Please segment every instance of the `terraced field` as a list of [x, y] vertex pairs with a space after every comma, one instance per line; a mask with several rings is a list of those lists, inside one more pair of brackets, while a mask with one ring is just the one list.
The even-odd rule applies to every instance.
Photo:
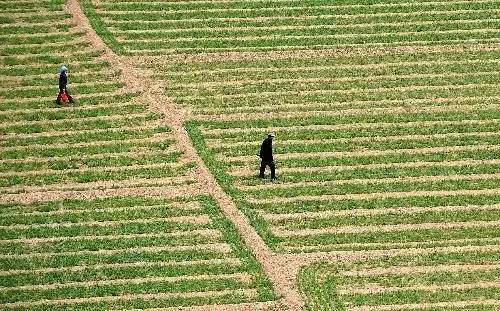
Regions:
[[[62, 11], [61, 5], [64, 1], [46, 1], [26, 2], [21, 6], [11, 1], [3, 1], [2, 24], [0, 30], [1, 46], [0, 95], [0, 195], [7, 195], [26, 192], [47, 194], [51, 192], [97, 190], [117, 188], [147, 188], [169, 185], [186, 185], [195, 181], [191, 173], [193, 165], [183, 157], [176, 146], [169, 127], [161, 123], [160, 115], [149, 112], [147, 107], [134, 101], [137, 94], [128, 89], [122, 80], [120, 71], [102, 58], [103, 52], [95, 49], [85, 37], [83, 32], [71, 26], [70, 15]], [[76, 106], [57, 107], [54, 103], [58, 91], [56, 71], [61, 64], [68, 64], [70, 89], [77, 101]]]
[[[296, 252], [406, 248], [410, 245], [425, 248], [441, 245], [498, 244], [499, 204], [500, 195], [499, 154], [499, 52], [488, 47], [480, 51], [476, 44], [471, 51], [386, 54], [379, 56], [345, 56], [257, 61], [220, 61], [175, 65], [168, 69], [176, 80], [168, 92], [180, 103], [192, 106], [198, 120], [189, 124], [192, 135], [221, 181], [245, 209], [270, 245], [279, 251]], [[280, 176], [277, 182], [263, 182], [256, 177], [259, 145], [269, 128], [276, 132], [276, 154]], [[204, 112], [213, 121], [203, 121]], [[269, 115], [267, 119], [255, 118], [265, 114]]]
[[[335, 48], [349, 46], [380, 46], [400, 44], [415, 45], [455, 44], [459, 42], [495, 42], [498, 37], [498, 17], [500, 6], [496, 0], [466, 1], [442, 1], [428, 0], [415, 2], [404, 0], [345, 0], [332, 2], [327, 0], [281, 0], [265, 1], [261, 0], [211, 1], [145, 1], [129, 0], [125, 1], [105, 0], [93, 2], [92, 13], [101, 16], [101, 24], [105, 24], [107, 36], [116, 48], [123, 52], [142, 55], [236, 51], [284, 50], [310, 48]], [[91, 8], [91, 0], [85, 0], [87, 6]]]
[[434, 254], [415, 256], [401, 256], [372, 260], [359, 261], [354, 263], [317, 264], [301, 272], [301, 289], [305, 294], [309, 310], [321, 311], [334, 310], [472, 310], [498, 310], [500, 305], [498, 284], [500, 269], [500, 262], [499, 251], [490, 250], [479, 252], [451, 252], [444, 254]]
[[[294, 294], [299, 266], [327, 258], [300, 271], [300, 288], [309, 310], [496, 310], [499, 298], [498, 260], [500, 236], [500, 1], [313, 0], [194, 0], [166, 1], [118, 0], [79, 1], [96, 32], [114, 52], [152, 75], [151, 90], [133, 91], [120, 70], [107, 61], [110, 52], [95, 51], [80, 29], [69, 26], [59, 1], [22, 1], [22, 5], [6, 0], [0, 2], [2, 69], [0, 95], [1, 171], [1, 201], [51, 201], [32, 205], [6, 204], [0, 243], [5, 243], [3, 275], [13, 275], [34, 265], [45, 277], [14, 277], [0, 290], [5, 308], [97, 308], [136, 309], [206, 304], [249, 303], [247, 311], [261, 307], [251, 303], [280, 298], [291, 311], [302, 309]], [[257, 179], [259, 146], [268, 130], [276, 131], [275, 147], [278, 169], [278, 181]], [[79, 103], [74, 107], [54, 108], [56, 69], [62, 63], [70, 64], [70, 82]], [[85, 266], [86, 274], [51, 275], [57, 269], [78, 270]], [[153, 114], [139, 97], [160, 108], [172, 115]], [[103, 199], [63, 201], [59, 199], [117, 196]], [[140, 277], [129, 268], [138, 264], [146, 275]], [[248, 217], [253, 229], [239, 215], [236, 207]], [[279, 294], [275, 296], [260, 263]], [[165, 91], [159, 102], [153, 102], [158, 90]], [[53, 261], [40, 261], [39, 256], [55, 256]], [[41, 239], [48, 245], [42, 252], [37, 243]], [[218, 212], [220, 207], [236, 228]], [[67, 250], [56, 255], [56, 244]], [[210, 172], [220, 185], [213, 185]], [[62, 286], [53, 285], [61, 276]], [[88, 291], [75, 288], [90, 285]], [[75, 259], [74, 252], [86, 253]], [[238, 237], [236, 227], [248, 246]]]
[[223, 217], [215, 201], [207, 197], [196, 197], [171, 200], [155, 198], [122, 197], [90, 200], [71, 200], [25, 205], [3, 205], [0, 217], [0, 276], [0, 306], [2, 310], [86, 310], [141, 309], [188, 305], [247, 302], [273, 299], [274, 295], [267, 279], [262, 273], [259, 265], [240, 239], [233, 225]]

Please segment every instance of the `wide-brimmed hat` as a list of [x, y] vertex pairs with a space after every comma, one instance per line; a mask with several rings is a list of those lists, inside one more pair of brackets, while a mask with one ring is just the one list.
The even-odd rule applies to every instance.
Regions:
[[68, 68], [64, 65], [62, 65], [59, 70], [59, 72], [64, 72], [68, 70]]
[[275, 137], [275, 133], [273, 132], [269, 132], [268, 135], [268, 137]]

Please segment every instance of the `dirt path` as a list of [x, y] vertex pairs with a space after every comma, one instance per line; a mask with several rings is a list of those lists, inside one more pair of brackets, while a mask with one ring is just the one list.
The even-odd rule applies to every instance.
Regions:
[[[283, 307], [277, 307], [281, 303], [290, 311], [303, 309], [304, 303], [299, 293], [297, 275], [301, 265], [297, 256], [278, 254], [271, 251], [251, 225], [247, 218], [236, 206], [230, 197], [222, 189], [211, 174], [201, 158], [197, 153], [183, 125], [190, 115], [189, 111], [176, 106], [171, 99], [165, 96], [163, 83], [152, 79], [152, 73], [139, 67], [141, 60], [117, 55], [106, 46], [90, 25], [77, 0], [69, 0], [66, 7], [67, 11], [73, 15], [73, 19], [79, 28], [85, 30], [88, 40], [97, 48], [105, 51], [104, 58], [110, 61], [114, 67], [122, 70], [124, 81], [130, 91], [140, 91], [143, 93], [137, 100], [147, 105], [154, 111], [162, 114], [167, 125], [172, 128], [172, 135], [176, 141], [176, 145], [183, 153], [186, 160], [196, 163], [197, 182], [193, 187], [193, 193], [205, 193], [214, 197], [226, 216], [235, 224], [246, 243], [256, 256], [274, 285], [276, 291], [283, 298], [276, 304], [266, 305], [266, 309], [283, 310]], [[238, 306], [221, 305], [217, 310], [241, 310]], [[262, 310], [262, 304], [257, 304], [247, 310]]]

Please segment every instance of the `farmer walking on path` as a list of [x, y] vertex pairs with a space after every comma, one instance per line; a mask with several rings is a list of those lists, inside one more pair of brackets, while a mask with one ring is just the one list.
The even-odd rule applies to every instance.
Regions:
[[271, 172], [271, 178], [274, 179], [276, 178], [275, 167], [275, 165], [273, 157], [273, 150], [272, 145], [273, 139], [275, 135], [273, 132], [269, 132], [271, 133], [268, 133], [268, 137], [263, 141], [260, 149], [260, 153], [259, 155], [261, 159], [260, 173], [259, 176], [260, 178], [264, 178], [264, 173], [267, 165], [268, 167], [269, 165]]
[[64, 101], [64, 97], [67, 97], [67, 99], [70, 103], [74, 103], [73, 99], [68, 92], [67, 87], [68, 80], [67, 77], [67, 67], [63, 65], [60, 69], [59, 82], [59, 93], [56, 102], [59, 106], [60, 105], [62, 100]]

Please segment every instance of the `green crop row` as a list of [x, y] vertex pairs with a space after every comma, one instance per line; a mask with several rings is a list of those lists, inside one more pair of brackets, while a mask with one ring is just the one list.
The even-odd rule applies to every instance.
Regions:
[[[92, 94], [88, 94], [85, 98], [78, 97], [78, 106], [104, 106], [108, 104], [121, 103], [129, 103], [138, 93], [109, 94], [103, 93], [96, 93]], [[0, 111], [12, 110], [35, 109], [54, 108], [54, 103], [45, 99], [41, 99], [38, 101], [27, 101], [19, 102], [15, 100], [6, 100], [0, 103]]]
[[37, 55], [48, 54], [54, 54], [55, 56], [62, 55], [65, 53], [69, 53], [81, 51], [86, 48], [91, 47], [89, 42], [72, 42], [64, 45], [57, 46], [53, 44], [45, 46], [23, 47], [16, 47], [10, 46], [4, 47], [0, 49], [0, 55], [5, 56], [17, 56], [27, 54], [33, 54]]
[[[426, 75], [449, 73], [449, 74], [466, 73], [476, 73], [480, 67], [482, 72], [499, 70], [500, 65], [497, 61], [491, 60], [484, 60], [479, 62], [466, 62], [436, 64], [417, 63], [403, 64], [389, 64], [386, 66], [379, 66], [360, 68], [343, 66], [339, 67], [332, 66], [322, 67], [281, 68], [270, 71], [263, 69], [259, 71], [231, 71], [221, 72], [215, 71], [210, 73], [204, 74], [173, 77], [178, 84], [187, 83], [221, 82], [224, 83], [242, 80], [249, 81], [253, 81], [277, 79], [306, 79], [322, 77], [338, 78], [371, 77], [393, 75], [428, 74]], [[191, 85], [196, 87], [197, 85]]]
[[[37, 64], [38, 66], [46, 64], [53, 65], [59, 65], [68, 62], [70, 63], [75, 61], [84, 62], [97, 62], [95, 58], [101, 56], [104, 52], [101, 50], [94, 50], [90, 51], [80, 50], [79, 51], [71, 53], [71, 55], [66, 55], [46, 54], [23, 56], [24, 57], [16, 56], [6, 56], [2, 58], [2, 63], [6, 66], [22, 66], [21, 69], [30, 70], [26, 68], [25, 69], [24, 65], [30, 65]], [[70, 69], [72, 68], [70, 65]]]
[[119, 107], [95, 107], [83, 110], [61, 111], [56, 110], [44, 112], [37, 111], [33, 112], [14, 112], [8, 115], [0, 115], [0, 122], [15, 122], [24, 121], [28, 122], [43, 121], [61, 120], [82, 119], [95, 117], [110, 116], [126, 115], [143, 113], [147, 110], [144, 106], [135, 104], [125, 104]]
[[496, 50], [472, 51], [468, 50], [446, 51], [438, 52], [432, 52], [428, 51], [403, 53], [399, 52], [368, 55], [364, 54], [360, 55], [355, 54], [346, 56], [337, 55], [327, 56], [319, 56], [303, 58], [293, 57], [281, 59], [272, 59], [256, 60], [246, 59], [230, 60], [193, 61], [189, 62], [183, 61], [172, 62], [167, 65], [163, 65], [166, 71], [170, 72], [174, 78], [179, 75], [184, 76], [198, 75], [197, 71], [204, 70], [203, 74], [209, 75], [224, 70], [231, 70], [235, 73], [244, 72], [247, 70], [284, 68], [329, 66], [370, 65], [378, 64], [391, 65], [410, 62], [437, 62], [473, 60], [492, 60], [500, 58], [500, 52]]
[[430, 44], [439, 44], [440, 41], [461, 40], [478, 40], [497, 39], [498, 35], [497, 31], [477, 29], [465, 32], [456, 31], [442, 32], [429, 32], [406, 34], [402, 33], [400, 34], [396, 33], [357, 35], [342, 37], [334, 35], [274, 37], [265, 37], [257, 38], [253, 37], [243, 38], [222, 39], [214, 38], [205, 38], [202, 40], [194, 40], [190, 39], [175, 41], [164, 40], [152, 41], [129, 41], [123, 44], [129, 49], [140, 51], [146, 49], [196, 49], [192, 52], [202, 51], [205, 49], [222, 49], [245, 48], [268, 48], [304, 46], [328, 46], [370, 44], [399, 44], [425, 41]]
[[[241, 94], [225, 97], [215, 94], [205, 97], [195, 97], [175, 98], [179, 104], [188, 105], [192, 107], [219, 108], [228, 108], [249, 107], [284, 104], [291, 103], [307, 103], [311, 100], [316, 100], [332, 102], [370, 101], [424, 99], [441, 98], [455, 98], [491, 96], [498, 96], [500, 92], [495, 84], [465, 84], [459, 85], [443, 85], [437, 88], [433, 87], [432, 85], [422, 86], [412, 89], [411, 87], [403, 87], [400, 89], [376, 89], [318, 90], [312, 92], [306, 91], [302, 94], [297, 90], [285, 92], [280, 91], [265, 93], [260, 92]], [[252, 122], [255, 120], [248, 120], [242, 119], [241, 123]], [[432, 93], [432, 97], [428, 94]]]
[[191, 163], [174, 169], [170, 166], [149, 168], [149, 167], [130, 168], [124, 167], [117, 171], [106, 171], [103, 167], [99, 170], [86, 170], [64, 173], [64, 171], [55, 173], [32, 174], [27, 176], [23, 175], [11, 175], [0, 182], [0, 187], [9, 187], [17, 185], [28, 185], [37, 186], [61, 183], [85, 183], [101, 181], [107, 181], [112, 180], [116, 181], [139, 178], [156, 178], [169, 177], [181, 175], [192, 168], [194, 164]]
[[[102, 2], [98, 5], [100, 9], [113, 11], [124, 10], [128, 11], [131, 10], [151, 11], [160, 10], [170, 11], [181, 10], [220, 10], [229, 9], [233, 10], [240, 9], [286, 8], [292, 6], [305, 6], [312, 7], [331, 6], [333, 7], [369, 5], [374, 6], [388, 6], [409, 5], [406, 0], [389, 1], [375, 0], [365, 0], [361, 1], [345, 0], [333, 3], [329, 1], [325, 0], [316, 1], [312, 0], [299, 1], [295, 0], [289, 0], [287, 1], [281, 1], [277, 4], [271, 2], [259, 1], [231, 1], [229, 8], [227, 3], [222, 1], [212, 1], [208, 3], [191, 2], [187, 1], [183, 2], [166, 2], [162, 1], [149, 3], [133, 1], [115, 2]], [[421, 1], [421, 3], [432, 2], [429, 0]]]
[[500, 219], [500, 211], [496, 210], [489, 211], [481, 210], [464, 211], [458, 210], [456, 211], [427, 211], [424, 213], [413, 213], [415, 214], [402, 213], [397, 215], [392, 214], [357, 216], [343, 216], [324, 218], [296, 220], [289, 220], [275, 221], [269, 222], [273, 225], [283, 226], [290, 230], [303, 229], [307, 228], [312, 229], [317, 229], [344, 226], [381, 226], [386, 225], [409, 224], [434, 223], [453, 222], [484, 221], [494, 221]]
[[[278, 145], [275, 152], [279, 156], [280, 154], [295, 153], [326, 152], [354, 152], [362, 150], [382, 150], [405, 149], [414, 149], [449, 146], [469, 146], [486, 144], [495, 146], [498, 142], [498, 133], [493, 132], [486, 135], [474, 134], [465, 136], [455, 137], [421, 138], [401, 137], [397, 139], [386, 141], [378, 141], [374, 140], [370, 141], [332, 142], [323, 142], [319, 141], [309, 144], [303, 144], [300, 142], [284, 145]], [[218, 147], [212, 148], [213, 152], [219, 153], [225, 156], [244, 156], [255, 155], [259, 147], [257, 144], [253, 146]]]
[[[29, 77], [32, 75], [37, 75], [55, 73], [57, 68], [55, 66], [64, 62], [60, 59], [54, 59], [55, 62], [48, 62], [47, 64], [43, 64], [40, 59], [40, 61], [36, 67], [22, 67], [22, 65], [10, 65], [1, 69], [0, 70], [0, 75], [5, 76], [12, 76], [17, 77], [22, 76], [26, 78], [21, 81], [26, 81], [39, 80], [35, 77]], [[76, 61], [76, 59], [69, 59], [65, 61], [69, 63], [70, 70], [71, 82], [76, 76], [77, 78], [80, 71], [92, 71], [97, 74], [102, 70], [111, 68], [110, 63], [106, 61], [96, 61], [92, 59], [81, 62], [77, 64], [72, 64], [71, 65], [72, 61]], [[15, 69], [9, 66], [16, 66]], [[91, 57], [95, 55], [91, 55]], [[75, 72], [74, 74], [71, 72]]]
[[273, 36], [276, 38], [290, 36], [311, 36], [358, 35], [397, 33], [414, 32], [427, 32], [444, 31], [485, 29], [492, 28], [498, 25], [498, 20], [480, 20], [472, 22], [455, 21], [437, 22], [430, 24], [423, 24], [413, 23], [398, 25], [380, 25], [372, 24], [351, 26], [326, 26], [306, 27], [296, 26], [283, 29], [277, 29], [261, 27], [242, 29], [235, 29], [227, 28], [222, 30], [208, 28], [203, 30], [179, 31], [172, 31], [164, 32], [160, 30], [152, 30], [128, 32], [117, 32], [121, 39], [130, 40], [153, 40], [158, 39], [173, 40], [177, 39], [188, 40], [203, 39], [210, 38], [227, 39], [251, 37], [266, 37]]
[[[57, 95], [58, 91], [57, 85], [50, 86], [44, 86], [36, 89], [22, 90], [24, 89], [2, 90], [0, 91], [0, 95], [7, 99], [18, 99], [33, 98]], [[104, 92], [109, 92], [114, 91], [119, 89], [126, 84], [122, 82], [108, 81], [90, 85], [79, 85], [75, 86], [71, 85], [68, 87], [72, 93], [77, 94], [88, 94]]]
[[4, 147], [13, 147], [35, 145], [46, 145], [52, 143], [78, 143], [102, 141], [135, 139], [148, 137], [160, 133], [166, 133], [170, 132], [169, 127], [160, 127], [136, 129], [119, 129], [115, 131], [105, 131], [83, 133], [79, 132], [68, 134], [63, 133], [59, 135], [54, 135], [27, 137], [20, 137], [13, 140], [6, 139], [0, 142], [0, 145]]
[[[334, 78], [323, 79], [319, 81], [321, 75], [318, 73], [312, 81], [303, 79], [267, 80], [248, 81], [246, 84], [238, 85], [225, 84], [205, 86], [201, 85], [197, 88], [190, 85], [173, 87], [168, 91], [176, 97], [183, 97], [196, 95], [202, 97], [232, 95], [256, 94], [266, 92], [283, 92], [318, 91], [363, 90], [363, 91], [394, 88], [393, 92], [397, 92], [397, 88], [406, 87], [429, 86], [433, 87], [440, 86], [451, 86], [477, 84], [487, 84], [496, 81], [500, 76], [497, 70], [481, 72], [480, 73], [452, 75], [446, 76], [442, 74], [436, 75], [433, 74], [420, 76], [418, 74], [406, 76], [400, 76], [396, 75], [389, 77], [383, 77], [371, 81], [362, 77], [354, 77], [346, 81], [338, 81]], [[388, 90], [385, 92], [389, 93], [392, 91]]]
[[50, 215], [36, 214], [32, 215], [28, 214], [15, 216], [11, 215], [4, 217], [0, 216], [0, 226], [9, 226], [18, 224], [27, 225], [37, 225], [44, 226], [48, 224], [66, 223], [75, 224], [98, 221], [96, 222], [140, 219], [159, 218], [164, 218], [190, 215], [195, 216], [199, 215], [204, 211], [197, 209], [192, 210], [188, 209], [174, 208], [168, 205], [157, 206], [153, 209], [149, 208], [135, 208], [130, 210], [120, 209], [115, 211], [107, 209], [103, 211], [97, 210], [67, 212], [63, 214], [48, 214]]
[[130, 155], [125, 154], [117, 156], [106, 156], [99, 155], [95, 157], [79, 158], [73, 157], [67, 160], [33, 161], [27, 160], [22, 162], [10, 163], [0, 163], [0, 172], [21, 172], [43, 170], [58, 170], [62, 171], [67, 169], [88, 168], [95, 168], [111, 166], [117, 167], [122, 166], [124, 167], [134, 165], [147, 165], [161, 163], [168, 163], [177, 162], [181, 156], [181, 152], [162, 153], [156, 150], [150, 154]]
[[[158, 119], [158, 115], [151, 113], [146, 114], [128, 115], [118, 119], [105, 119], [105, 118], [93, 120], [87, 120], [84, 118], [80, 118], [57, 123], [56, 129], [59, 131], [70, 130], [85, 130], [115, 128], [125, 126], [137, 126], [144, 125], [145, 122]], [[54, 129], [55, 125], [49, 122], [43, 122], [45, 123], [16, 125], [8, 125], [1, 129], [0, 133], [15, 133], [24, 134], [48, 132]]]
[[[99, 13], [102, 17], [110, 18], [114, 20], [140, 20], [144, 21], [167, 20], [203, 19], [224, 18], [244, 18], [267, 17], [296, 17], [305, 16], [340, 15], [374, 14], [395, 13], [407, 13], [427, 11], [438, 11], [477, 10], [498, 9], [499, 7], [495, 1], [483, 1], [479, 2], [440, 2], [420, 3], [407, 6], [365, 6], [361, 5], [354, 7], [345, 7], [332, 5], [324, 6], [308, 6], [304, 5], [287, 7], [280, 3], [276, 3], [268, 2], [273, 6], [266, 9], [259, 8], [247, 9], [236, 9], [228, 8], [225, 2], [226, 8], [218, 10], [212, 10], [170, 11], [162, 11], [160, 7], [154, 8], [154, 4], [140, 4], [136, 3], [132, 4], [127, 8], [119, 7], [115, 4], [108, 10], [100, 10]], [[127, 12], [124, 14], [114, 14], [122, 12]]]
[[46, 35], [42, 35], [38, 36], [35, 34], [28, 36], [17, 36], [15, 35], [3, 36], [2, 39], [3, 44], [8, 45], [19, 45], [38, 44], [42, 45], [50, 43], [54, 43], [61, 42], [61, 40], [65, 41], [69, 41], [74, 38], [83, 36], [86, 33], [82, 32], [71, 33], [59, 32], [61, 33]]
[[[361, 167], [348, 170], [339, 169], [322, 172], [287, 172], [280, 175], [280, 182], [294, 183], [301, 182], [316, 182], [357, 179], [370, 179], [374, 182], [368, 182], [356, 185], [335, 185], [336, 192], [342, 189], [366, 189], [361, 192], [368, 191], [370, 189], [377, 190], [402, 188], [406, 189], [411, 186], [416, 188], [425, 187], [425, 184], [414, 184], [413, 180], [408, 181], [411, 185], [405, 184], [403, 177], [409, 177], [461, 175], [478, 174], [495, 174], [500, 172], [500, 164], [476, 164], [472, 163], [468, 165], [461, 164], [454, 166], [434, 166], [407, 168], [385, 166], [381, 168], [365, 168]], [[303, 186], [299, 184], [292, 188], [284, 189], [267, 189], [264, 194], [260, 194], [261, 197], [274, 196], [280, 194], [285, 195], [291, 195], [293, 192], [296, 195], [307, 193], [311, 194], [315, 192], [321, 193], [326, 191], [328, 192], [327, 188], [312, 184]], [[378, 183], [374, 181], [383, 178], [401, 178], [399, 186], [397, 182]], [[249, 180], [251, 184], [261, 184], [253, 176], [244, 178], [243, 180]], [[258, 190], [248, 192], [248, 194], [259, 194]], [[469, 183], [472, 181], [463, 181]], [[278, 168], [282, 168], [280, 164]], [[250, 179], [254, 179], [253, 183]]]
[[[369, 128], [337, 130], [315, 129], [305, 129], [295, 128], [291, 130], [286, 129], [278, 132], [280, 143], [285, 144], [289, 140], [302, 140], [306, 141], [310, 140], [331, 139], [346, 139], [366, 137], [383, 137], [403, 135], [431, 135], [436, 134], [459, 133], [488, 132], [492, 132], [500, 130], [500, 122], [494, 119], [485, 124], [477, 124], [465, 122], [461, 124], [434, 124], [430, 125], [414, 124], [416, 125], [395, 124], [391, 127]], [[259, 133], [230, 133], [221, 139], [219, 135], [211, 135], [212, 138], [223, 144], [246, 142], [250, 144], [260, 144], [255, 138], [259, 138], [263, 131]], [[206, 139], [210, 136], [206, 134]]]
[[[439, 241], [450, 241], [460, 239], [489, 238], [499, 238], [498, 230], [495, 229], [495, 223], [489, 226], [485, 224], [484, 226], [471, 228], [435, 229], [412, 229], [384, 232], [352, 233], [343, 233], [319, 234], [304, 236], [280, 238], [280, 246], [304, 246], [333, 245], [355, 243], [405, 243], [416, 242]], [[403, 246], [401, 248], [408, 248]]]

